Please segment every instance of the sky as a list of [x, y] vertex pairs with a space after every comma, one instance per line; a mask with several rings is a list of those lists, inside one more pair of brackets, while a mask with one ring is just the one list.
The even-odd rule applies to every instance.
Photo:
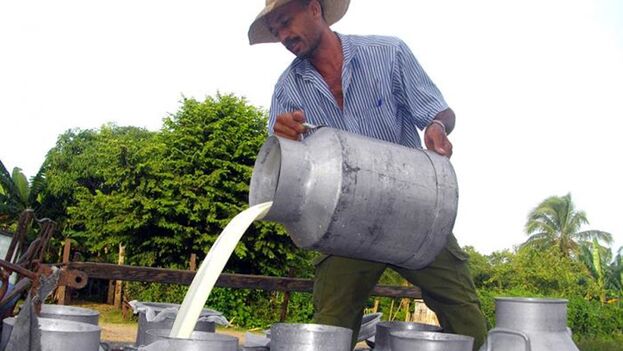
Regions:
[[[383, 0], [352, 0], [348, 14], [332, 28], [344, 34], [373, 34], [397, 36], [407, 43], [457, 115], [457, 127], [450, 137], [454, 145], [452, 160], [459, 182], [459, 210], [454, 231], [461, 245], [471, 245], [483, 253], [512, 248], [526, 240], [524, 227], [528, 213], [548, 196], [571, 194], [578, 209], [585, 211], [591, 223], [583, 229], [600, 229], [615, 235], [614, 249], [623, 246], [623, 178], [622, 163], [623, 139], [620, 135], [623, 124], [623, 0]], [[264, 6], [264, 0], [131, 0], [86, 1], [82, 0], [25, 0], [0, 2], [0, 159], [9, 170], [19, 166], [28, 177], [34, 176], [59, 135], [71, 128], [92, 129], [107, 123], [159, 130], [164, 117], [178, 110], [182, 96], [202, 99], [220, 92], [243, 96], [253, 105], [268, 109], [275, 80], [294, 57], [279, 44], [248, 45], [247, 33], [249, 25]]]

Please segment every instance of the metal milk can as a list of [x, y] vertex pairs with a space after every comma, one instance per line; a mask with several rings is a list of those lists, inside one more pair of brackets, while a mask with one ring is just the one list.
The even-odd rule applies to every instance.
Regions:
[[[43, 318], [38, 319], [41, 332], [41, 351], [98, 351], [100, 347], [100, 339], [101, 331], [100, 327], [92, 324], [67, 320]], [[3, 320], [2, 336], [0, 340], [0, 350], [4, 350], [7, 346], [14, 326], [16, 322], [16, 317], [10, 317]]]
[[297, 246], [317, 250], [322, 253], [388, 263], [406, 268], [417, 269], [427, 266], [447, 243], [447, 238], [453, 229], [458, 203], [458, 188], [455, 173], [448, 159], [431, 151], [415, 149], [331, 128], [324, 127], [301, 142], [270, 136], [257, 155], [250, 186], [250, 205], [273, 201], [272, 207], [264, 219], [282, 223]]
[[[171, 330], [175, 321], [177, 315], [177, 311], [173, 314], [167, 314], [163, 317], [162, 313], [169, 309], [175, 308], [179, 309], [180, 305], [176, 304], [151, 302], [137, 302], [137, 304], [150, 309], [154, 312], [155, 316], [154, 320], [150, 320], [147, 315], [147, 311], [143, 309], [139, 311], [137, 336], [135, 344], [136, 346], [145, 345], [146, 331], [153, 329], [166, 329]], [[198, 320], [194, 329], [195, 331], [210, 332], [215, 332], [215, 322]], [[220, 312], [203, 309], [201, 315], [220, 314]]]
[[[169, 337], [170, 329], [151, 329], [146, 331], [144, 339], [145, 346], [151, 346], [150, 350], [186, 350], [189, 345], [199, 350], [222, 351], [238, 351], [238, 339], [233, 336], [211, 332], [194, 331], [189, 338], [179, 338]], [[165, 346], [169, 348], [160, 347]]]
[[44, 318], [68, 320], [78, 322], [86, 323], [94, 325], [98, 325], [100, 312], [91, 309], [75, 306], [71, 306], [48, 304], [42, 304], [41, 308], [40, 317]]
[[496, 299], [496, 327], [489, 332], [485, 345], [482, 349], [489, 351], [544, 351], [548, 350], [567, 351], [579, 351], [572, 339], [571, 331], [567, 326], [567, 300], [563, 299], [502, 297]]
[[299, 351], [351, 351], [351, 344], [352, 330], [347, 328], [318, 324], [278, 323], [272, 325], [270, 331], [270, 351], [290, 351], [294, 350]]
[[376, 324], [376, 332], [374, 342], [374, 351], [391, 351], [390, 340], [390, 333], [400, 331], [420, 331], [439, 332], [443, 329], [440, 326], [428, 324], [413, 322], [387, 321], [384, 321]]
[[473, 337], [455, 334], [449, 334], [436, 332], [407, 330], [395, 331], [390, 332], [390, 341], [391, 351], [471, 351], [473, 347], [474, 339]]

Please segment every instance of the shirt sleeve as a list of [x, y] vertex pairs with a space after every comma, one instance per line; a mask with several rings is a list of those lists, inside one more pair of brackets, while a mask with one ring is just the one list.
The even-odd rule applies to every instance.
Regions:
[[283, 101], [283, 87], [279, 81], [275, 87], [271, 101], [271, 105], [269, 111], [269, 116], [267, 128], [269, 136], [274, 134], [274, 126], [277, 116], [286, 112], [285, 104]]
[[415, 124], [420, 129], [424, 129], [435, 117], [440, 112], [448, 108], [448, 106], [441, 93], [423, 69], [409, 48], [403, 41], [399, 42], [393, 69], [393, 89], [400, 109], [406, 122]]

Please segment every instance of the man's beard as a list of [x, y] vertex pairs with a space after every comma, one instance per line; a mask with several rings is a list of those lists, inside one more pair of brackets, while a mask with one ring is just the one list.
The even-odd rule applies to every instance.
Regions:
[[287, 40], [284, 44], [288, 50], [294, 54], [299, 58], [304, 59], [308, 59], [313, 57], [319, 45], [319, 39], [314, 40], [311, 44], [307, 49], [300, 52], [298, 54], [294, 52], [293, 48], [300, 43], [304, 44], [300, 37], [296, 37]]

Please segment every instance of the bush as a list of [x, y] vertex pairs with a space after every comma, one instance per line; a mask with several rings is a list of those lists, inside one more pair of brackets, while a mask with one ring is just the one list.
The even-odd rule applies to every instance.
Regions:
[[573, 297], [569, 299], [568, 310], [568, 326], [572, 329], [573, 333], [581, 337], [601, 337], [606, 336], [623, 335], [623, 306], [620, 304], [602, 304], [598, 301], [588, 301], [581, 297]]
[[188, 290], [188, 286], [184, 285], [174, 284], [144, 283], [140, 282], [128, 282], [126, 286], [126, 293], [130, 301], [131, 300], [137, 300], [143, 302], [164, 302], [168, 303], [181, 304]]
[[623, 335], [613, 335], [615, 336], [599, 337], [588, 337], [578, 338], [574, 337], [576, 344], [580, 350], [585, 351], [621, 351], [623, 348]]
[[[232, 325], [244, 328], [265, 328], [280, 320], [282, 304], [285, 296], [283, 292], [268, 292], [260, 290], [221, 288], [215, 287], [209, 297], [205, 307], [222, 312]], [[181, 304], [189, 287], [182, 285], [132, 282], [127, 284], [127, 294], [130, 299], [145, 302], [161, 302]], [[305, 293], [291, 293], [288, 306], [287, 322], [311, 322], [313, 315], [313, 308], [311, 294]]]

